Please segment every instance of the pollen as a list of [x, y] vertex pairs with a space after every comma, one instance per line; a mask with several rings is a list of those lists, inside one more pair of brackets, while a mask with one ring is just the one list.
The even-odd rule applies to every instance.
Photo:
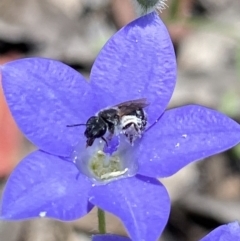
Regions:
[[110, 156], [111, 155], [106, 154], [102, 151], [99, 150], [92, 158], [90, 161], [90, 169], [95, 177], [98, 179], [102, 180], [106, 180], [114, 178], [118, 178], [118, 177], [123, 175], [127, 172], [128, 168], [123, 168], [122, 163], [119, 156], [118, 155], [114, 155]]

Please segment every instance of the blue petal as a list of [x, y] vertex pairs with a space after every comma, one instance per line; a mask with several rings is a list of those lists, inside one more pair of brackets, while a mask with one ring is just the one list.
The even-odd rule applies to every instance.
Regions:
[[240, 239], [240, 228], [238, 222], [234, 222], [226, 225], [223, 225], [217, 228], [210, 233], [202, 239], [199, 241], [239, 241]]
[[102, 209], [112, 213], [120, 218], [124, 224], [130, 236], [133, 241], [145, 240], [152, 241], [156, 241], [161, 234], [168, 220], [170, 208], [170, 203], [167, 191], [161, 183], [155, 179], [143, 177], [144, 176], [137, 176], [131, 178], [121, 179], [102, 186], [96, 186], [91, 189], [89, 196], [89, 201]]
[[92, 241], [132, 241], [129, 238], [113, 234], [106, 234], [104, 235], [93, 235], [92, 237]]
[[226, 150], [236, 145], [240, 142], [240, 125], [228, 117], [214, 110], [204, 107], [196, 105], [190, 105], [166, 111], [158, 122], [148, 131], [144, 135], [139, 147], [138, 155], [140, 170], [139, 168], [139, 173], [143, 175], [155, 177], [166, 177], [172, 175], [188, 164], [194, 161], [199, 160]]
[[107, 43], [101, 51], [94, 64], [91, 73], [91, 84], [96, 94], [94, 103], [99, 109], [126, 101], [141, 98], [147, 98], [150, 105], [147, 109], [150, 123], [154, 122], [161, 114], [165, 109], [171, 97], [176, 81], [176, 61], [172, 43], [167, 30], [164, 24], [159, 17], [157, 13], [153, 12], [138, 19], [130, 23], [115, 34]]
[[2, 83], [6, 99], [13, 116], [19, 127], [30, 141], [43, 150], [52, 154], [67, 156], [72, 152], [73, 148], [79, 140], [79, 136], [83, 135], [84, 127], [70, 128], [65, 126], [77, 123], [85, 123], [92, 112], [90, 103], [91, 99], [89, 95], [89, 85], [79, 73], [66, 65], [60, 62], [48, 59], [40, 58], [29, 58], [11, 62], [1, 67], [2, 75]]
[[88, 194], [91, 187], [91, 183], [84, 176], [80, 175], [77, 169], [72, 163], [67, 161], [40, 151], [36, 151], [23, 159], [13, 172], [8, 180], [3, 194], [1, 208], [1, 217], [5, 220], [17, 220], [38, 217], [48, 217], [66, 221], [77, 219], [88, 213], [90, 206], [88, 202]]

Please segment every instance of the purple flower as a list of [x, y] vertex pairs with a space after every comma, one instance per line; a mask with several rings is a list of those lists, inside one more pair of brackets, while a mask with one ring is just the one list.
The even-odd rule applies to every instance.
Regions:
[[[239, 241], [240, 239], [240, 228], [238, 222], [234, 222], [224, 225], [220, 226], [211, 232], [199, 241]], [[107, 235], [95, 235], [93, 236], [92, 241], [132, 241], [129, 238], [117, 235], [109, 234], [105, 234]]]
[[234, 222], [224, 225], [222, 225], [217, 228], [211, 232], [199, 241], [202, 241], [239, 241], [240, 239], [240, 227], [238, 222]]
[[[174, 89], [176, 78], [176, 67], [174, 51], [166, 28], [156, 13], [151, 13], [134, 21], [116, 33], [104, 47], [93, 65], [89, 83], [80, 74], [62, 63], [53, 60], [38, 58], [23, 59], [11, 62], [1, 67], [3, 88], [6, 99], [14, 118], [26, 137], [40, 148], [23, 159], [12, 173], [6, 185], [2, 201], [1, 218], [5, 220], [15, 220], [38, 217], [48, 217], [66, 221], [77, 219], [88, 213], [91, 209], [95, 205], [118, 216], [123, 222], [132, 240], [157, 240], [165, 226], [169, 216], [170, 202], [166, 188], [155, 178], [170, 176], [191, 162], [204, 158], [232, 147], [240, 141], [240, 126], [228, 117], [211, 109], [195, 105], [181, 107], [164, 112]], [[122, 102], [144, 98], [151, 104], [144, 109], [148, 117], [147, 130], [134, 141], [134, 145], [129, 144], [126, 137], [119, 132], [109, 141], [108, 146], [98, 137], [90, 147], [86, 148], [85, 126], [66, 127], [71, 124], [84, 123], [102, 109]]]

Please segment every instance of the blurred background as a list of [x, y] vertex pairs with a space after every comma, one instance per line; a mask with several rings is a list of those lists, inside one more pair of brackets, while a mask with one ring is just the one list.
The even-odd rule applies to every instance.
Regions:
[[[200, 104], [220, 110], [240, 123], [240, 0], [168, 0], [168, 7], [161, 15], [168, 28], [173, 41], [177, 56], [178, 66], [178, 83], [169, 107], [192, 103]], [[138, 16], [140, 12], [136, 10], [131, 0], [4, 0], [0, 0], [0, 64], [16, 59], [28, 56], [41, 56], [61, 60], [87, 76], [97, 54], [106, 41], [120, 28]], [[218, 225], [240, 219], [240, 145], [226, 152], [189, 166], [170, 178], [162, 180], [166, 185], [172, 199], [172, 209], [168, 225], [161, 239], [163, 241], [196, 241]], [[66, 223], [45, 219], [39, 219], [12, 223], [0, 222], [0, 241], [80, 241], [89, 240], [89, 234], [97, 232], [97, 224], [96, 209], [83, 218], [74, 222]], [[7, 178], [16, 164], [34, 148], [22, 135], [11, 118], [0, 87], [0, 185], [2, 189]], [[107, 218], [107, 231], [125, 235], [126, 233], [119, 219], [108, 213]]]

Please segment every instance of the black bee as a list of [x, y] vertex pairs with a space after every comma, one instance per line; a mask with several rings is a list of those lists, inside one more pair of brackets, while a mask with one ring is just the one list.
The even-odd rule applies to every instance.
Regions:
[[86, 125], [86, 129], [84, 133], [87, 139], [86, 146], [91, 146], [96, 138], [100, 138], [104, 140], [107, 145], [107, 141], [104, 136], [108, 130], [110, 134], [107, 139], [110, 140], [114, 134], [116, 127], [128, 138], [131, 144], [132, 144], [135, 139], [141, 135], [145, 128], [147, 123], [147, 119], [146, 114], [143, 109], [144, 108], [149, 105], [146, 98], [132, 100], [121, 103], [117, 105], [101, 111], [95, 116], [93, 116], [88, 119], [86, 124], [81, 124], [67, 125], [67, 127], [73, 127], [82, 125]]

